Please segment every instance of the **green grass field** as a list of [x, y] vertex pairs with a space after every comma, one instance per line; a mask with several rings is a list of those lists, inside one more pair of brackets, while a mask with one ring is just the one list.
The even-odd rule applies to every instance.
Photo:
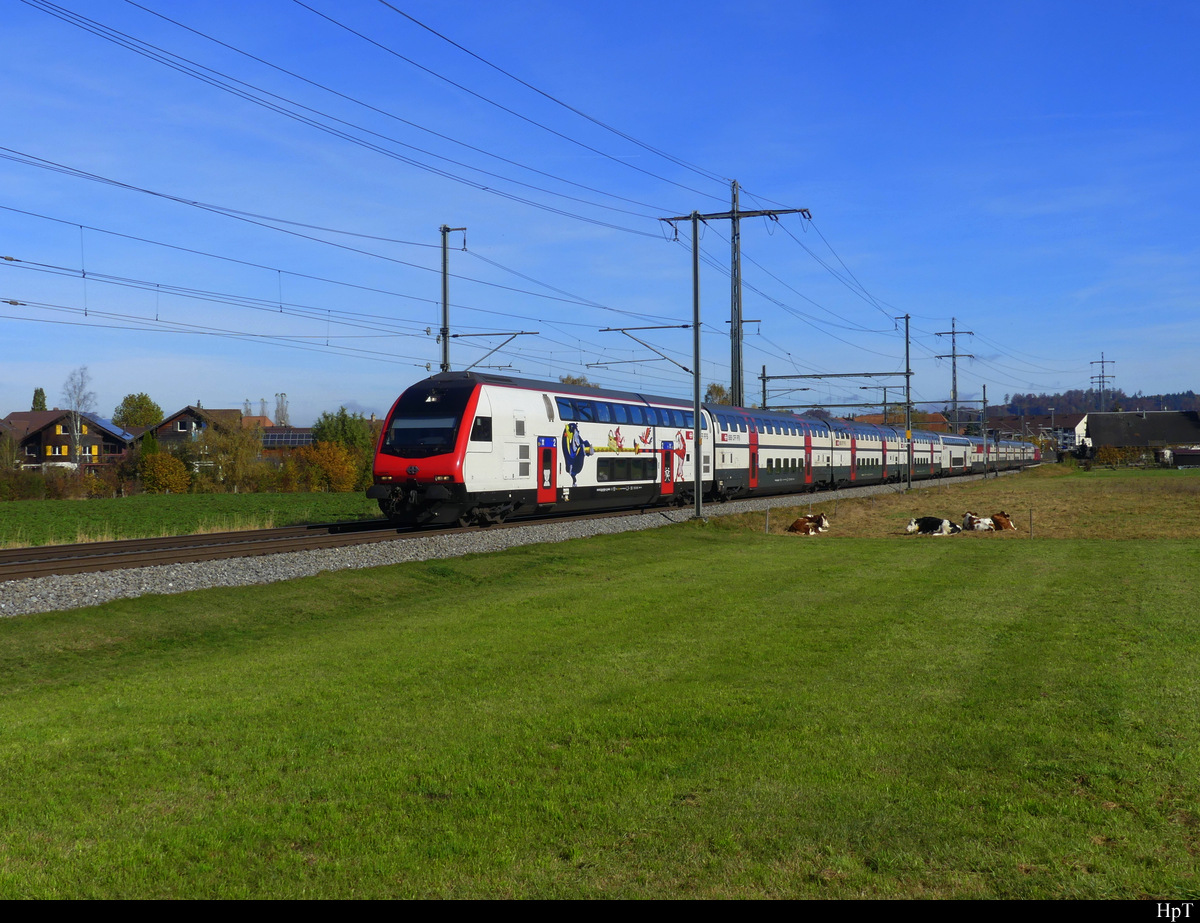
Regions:
[[0, 897], [1196, 897], [1200, 838], [1200, 645], [1194, 623], [1200, 591], [1200, 544], [1188, 538], [1155, 541], [873, 538], [767, 536], [758, 531], [697, 524], [459, 559], [327, 575], [286, 584], [134, 600], [0, 622]]
[[142, 495], [116, 499], [10, 501], [0, 504], [0, 548], [173, 535], [281, 526], [380, 517], [378, 505], [360, 493], [277, 493]]

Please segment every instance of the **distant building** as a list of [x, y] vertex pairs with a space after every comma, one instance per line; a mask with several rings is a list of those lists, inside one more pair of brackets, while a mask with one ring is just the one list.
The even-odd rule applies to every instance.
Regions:
[[1086, 415], [1077, 428], [1081, 450], [1094, 457], [1097, 451], [1102, 447], [1127, 448], [1144, 448], [1161, 460], [1170, 461], [1174, 449], [1200, 449], [1200, 413], [1193, 411], [1142, 411], [1114, 413], [1093, 413]]

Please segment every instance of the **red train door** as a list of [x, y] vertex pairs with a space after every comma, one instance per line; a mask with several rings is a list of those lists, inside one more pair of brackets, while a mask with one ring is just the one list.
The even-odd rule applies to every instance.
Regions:
[[882, 478], [885, 484], [888, 478], [887, 457], [887, 442], [885, 437], [881, 436], [881, 452]]
[[804, 462], [805, 470], [804, 483], [810, 486], [813, 482], [812, 457], [812, 437], [810, 432], [806, 431], [804, 438]]
[[748, 423], [750, 437], [749, 460], [749, 468], [748, 475], [750, 488], [755, 489], [758, 485], [758, 462], [759, 442], [757, 429], [753, 421]]
[[557, 498], [556, 489], [557, 458], [556, 453], [556, 437], [537, 437], [539, 468], [537, 496], [537, 504], [555, 503]]
[[850, 479], [851, 483], [855, 482], [857, 478], [857, 441], [856, 436], [852, 434], [850, 440]]
[[665, 441], [660, 443], [660, 450], [662, 458], [661, 471], [661, 495], [666, 496], [674, 494], [674, 446], [672, 441]]

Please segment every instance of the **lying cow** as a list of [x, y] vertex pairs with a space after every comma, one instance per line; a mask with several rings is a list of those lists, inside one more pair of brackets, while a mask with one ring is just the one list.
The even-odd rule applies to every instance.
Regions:
[[938, 517], [925, 516], [911, 519], [906, 529], [908, 533], [917, 533], [921, 535], [950, 535], [959, 533], [963, 530], [954, 522]]
[[985, 517], [980, 517], [974, 513], [969, 511], [964, 514], [963, 525], [962, 527], [964, 531], [998, 531], [998, 527], [994, 523], [993, 518]]
[[814, 535], [820, 532], [829, 531], [829, 520], [826, 514], [810, 514], [797, 519], [788, 527], [787, 531], [805, 535]]
[[1011, 518], [1006, 512], [1001, 511], [992, 515], [991, 519], [997, 532], [998, 531], [1010, 530], [1016, 531], [1016, 527]]

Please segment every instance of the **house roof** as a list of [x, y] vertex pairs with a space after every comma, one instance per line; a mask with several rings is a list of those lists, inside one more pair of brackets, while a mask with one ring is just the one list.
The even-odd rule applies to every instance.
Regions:
[[1087, 415], [1086, 421], [1087, 435], [1094, 446], [1141, 446], [1150, 447], [1200, 443], [1200, 413], [1193, 411], [1160, 411], [1150, 412], [1097, 413]]
[[262, 429], [262, 446], [266, 449], [307, 446], [313, 444], [312, 428], [272, 426]]
[[84, 413], [83, 416], [98, 426], [127, 443], [132, 441], [135, 437], [134, 433], [127, 430], [109, 419], [100, 417], [96, 414], [92, 413]]
[[3, 421], [17, 438], [23, 438], [39, 431], [67, 415], [68, 411], [54, 410], [52, 411], [37, 411], [11, 412]]
[[197, 419], [206, 425], [213, 425], [223, 429], [235, 429], [241, 426], [242, 413], [240, 409], [209, 409], [189, 405], [166, 417], [156, 428], [160, 428], [186, 415]]
[[[63, 410], [12, 412], [2, 422], [14, 437], [23, 440], [70, 416], [72, 412]], [[93, 413], [86, 412], [81, 415], [88, 423], [105, 431], [116, 438], [128, 443], [134, 439], [134, 435], [108, 419]]]

